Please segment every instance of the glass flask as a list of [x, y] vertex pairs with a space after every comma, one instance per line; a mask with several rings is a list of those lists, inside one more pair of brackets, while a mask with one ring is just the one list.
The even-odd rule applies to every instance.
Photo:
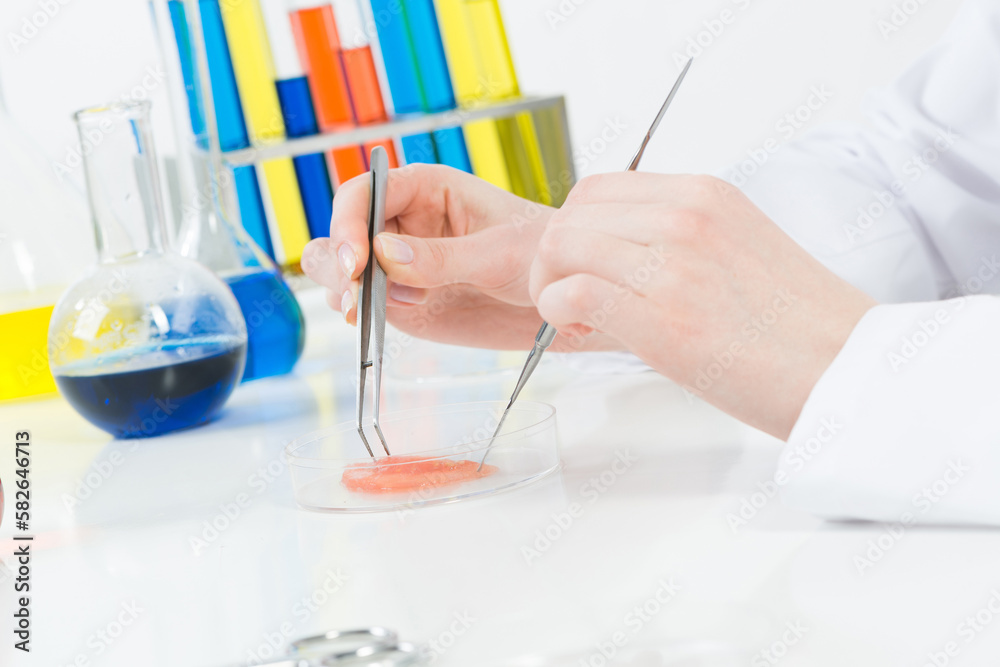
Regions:
[[59, 295], [95, 258], [85, 225], [86, 211], [82, 197], [74, 197], [74, 191], [60, 182], [40, 149], [33, 145], [8, 112], [0, 89], [0, 248], [0, 401], [53, 394], [57, 391], [49, 369], [46, 345], [48, 326], [53, 307]]
[[[248, 334], [247, 358], [243, 381], [290, 373], [302, 353], [305, 339], [305, 324], [301, 309], [292, 291], [282, 277], [278, 268], [241, 227], [230, 222], [226, 192], [232, 185], [229, 171], [214, 166], [205, 152], [193, 151], [186, 163], [183, 157], [177, 162], [184, 203], [176, 247], [183, 256], [196, 260], [213, 270], [232, 290], [242, 311]], [[192, 184], [202, 184], [195, 191]], [[190, 174], [183, 173], [190, 167]]]
[[64, 293], [55, 307], [50, 324], [48, 341], [51, 369], [60, 392], [78, 412], [96, 426], [118, 437], [149, 437], [206, 422], [220, 409], [242, 377], [246, 356], [247, 332], [240, 308], [231, 291], [209, 269], [166, 248], [164, 220], [156, 158], [149, 126], [149, 102], [86, 109], [75, 114], [81, 145], [90, 206], [98, 249], [98, 264]]
[[168, 72], [174, 125], [178, 148], [177, 174], [182, 202], [176, 245], [177, 252], [210, 268], [229, 286], [240, 305], [248, 332], [247, 358], [243, 381], [290, 373], [304, 350], [305, 324], [300, 305], [270, 256], [255, 242], [239, 222], [249, 185], [256, 187], [253, 166], [233, 170], [224, 165], [221, 153], [223, 142], [220, 133], [231, 130], [234, 120], [226, 110], [218, 108], [200, 86], [207, 76], [214, 88], [231, 68], [224, 50], [207, 48], [205, 36], [214, 15], [220, 10], [215, 2], [202, 2], [192, 17], [180, 1], [151, 3], [160, 41], [160, 51]]

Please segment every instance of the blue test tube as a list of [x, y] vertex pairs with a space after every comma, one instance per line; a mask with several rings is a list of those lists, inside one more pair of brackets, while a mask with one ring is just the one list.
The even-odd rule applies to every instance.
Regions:
[[[199, 0], [199, 6], [220, 147], [224, 151], [249, 147], [249, 141], [218, 0]], [[200, 145], [207, 149], [206, 129], [197, 81], [193, 50], [183, 0], [169, 0], [169, 10], [179, 55], [193, 133]], [[269, 234], [259, 185], [252, 167], [233, 168], [233, 173], [242, 225], [251, 238], [274, 259], [274, 253]]]
[[[378, 37], [378, 41], [395, 114], [424, 112], [424, 99], [409, 32], [399, 0], [370, 0]], [[402, 137], [401, 142], [406, 162], [410, 164], [417, 163], [437, 163], [438, 159], [430, 133], [421, 133]]]
[[[433, 0], [402, 0], [424, 99], [424, 111], [439, 112], [455, 108], [456, 102]], [[432, 135], [439, 163], [471, 173], [472, 169], [462, 129], [457, 127], [433, 131]]]
[[[319, 130], [307, 77], [303, 69], [295, 43], [291, 20], [285, 0], [260, 0], [275, 68], [276, 85], [287, 137], [298, 138], [317, 134]], [[324, 153], [296, 156], [293, 160], [311, 238], [329, 236], [333, 191]]]

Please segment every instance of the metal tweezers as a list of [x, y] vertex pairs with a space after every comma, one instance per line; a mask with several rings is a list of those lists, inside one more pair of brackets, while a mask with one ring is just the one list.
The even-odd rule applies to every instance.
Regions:
[[357, 350], [358, 364], [357, 403], [357, 430], [370, 456], [376, 458], [365, 434], [363, 424], [365, 406], [367, 370], [372, 367], [374, 376], [372, 422], [386, 455], [390, 454], [380, 423], [380, 412], [381, 384], [386, 325], [387, 275], [377, 261], [372, 244], [376, 235], [384, 231], [387, 182], [388, 178], [388, 155], [383, 147], [377, 146], [372, 149], [370, 160], [371, 187], [368, 220], [368, 260], [360, 280], [357, 319], [358, 327]]
[[[481, 470], [497, 437], [500, 433], [511, 408], [525, 385], [539, 363], [544, 352], [552, 344], [558, 331], [546, 321], [541, 327], [536, 337], [533, 348], [530, 352], [509, 401], [485, 450], [477, 470]], [[630, 172], [636, 170], [652, 137], [655, 133], [678, 91], [694, 59], [689, 59], [674, 84], [637, 151], [625, 171]]]

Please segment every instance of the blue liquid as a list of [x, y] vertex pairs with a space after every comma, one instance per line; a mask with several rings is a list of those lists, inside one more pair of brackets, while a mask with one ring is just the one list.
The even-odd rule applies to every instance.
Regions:
[[463, 130], [459, 127], [435, 130], [433, 136], [439, 163], [467, 172], [472, 174], [472, 168], [465, 141]]
[[[325, 158], [322, 153], [294, 157], [293, 162], [300, 188], [303, 203], [311, 238], [325, 237], [329, 235], [333, 193]], [[295, 138], [313, 135], [319, 132], [307, 79], [305, 76], [276, 81], [277, 90], [288, 137]]]
[[304, 76], [275, 81], [288, 138], [298, 138], [318, 134], [318, 124], [315, 116], [311, 94], [308, 85], [307, 77]]
[[434, 142], [430, 134], [424, 133], [420, 134], [412, 135], [401, 137], [401, 143], [403, 148], [405, 159], [407, 164], [423, 163], [436, 164], [438, 160]]
[[[218, 0], [198, 0], [216, 120], [216, 128], [221, 149], [225, 151], [249, 147], [249, 140]], [[180, 61], [193, 133], [202, 147], [207, 149], [206, 122], [204, 117], [190, 32], [183, 2], [179, 0], [170, 0], [169, 9]], [[245, 230], [273, 259], [274, 253], [267, 228], [266, 215], [253, 166], [233, 168], [241, 220]]]
[[310, 154], [293, 157], [293, 163], [299, 184], [308, 227], [311, 238], [329, 237], [332, 212], [333, 192], [324, 154]]
[[385, 70], [396, 114], [424, 111], [424, 98], [421, 87], [409, 32], [403, 12], [399, 11], [398, 0], [370, 0], [374, 15], [379, 18], [375, 23], [381, 48]]
[[254, 166], [242, 166], [232, 168], [235, 183], [241, 223], [248, 235], [274, 260], [275, 256], [263, 207], [263, 202]]
[[304, 322], [300, 307], [290, 289], [278, 275], [270, 271], [259, 271], [235, 276], [226, 280], [238, 301], [246, 321], [249, 342], [243, 381], [289, 373], [301, 355], [304, 345]]
[[[455, 107], [455, 99], [442, 41], [432, 0], [403, 0], [401, 13], [394, 5], [399, 0], [370, 0], [373, 10], [378, 19], [376, 23], [386, 74], [396, 113], [444, 111]], [[433, 137], [428, 134], [413, 135], [401, 138], [407, 164], [422, 163], [440, 163], [471, 173], [472, 169], [461, 127], [435, 131]]]
[[455, 99], [434, 5], [433, 0], [403, 0], [403, 6], [423, 97], [423, 111], [444, 111], [455, 107]]
[[[150, 437], [201, 424], [209, 420], [224, 404], [240, 379], [247, 346], [217, 341], [185, 344], [148, 353], [154, 366], [105, 374], [75, 373], [55, 375], [55, 380], [60, 392], [82, 416], [96, 426], [117, 437], [126, 438]], [[126, 367], [141, 365], [144, 355], [139, 354], [123, 360]]]
[[[241, 105], [218, 0], [200, 0], [199, 5], [210, 78], [210, 85], [215, 106], [217, 129], [222, 150], [230, 150], [248, 147], [249, 141]], [[183, 2], [179, 0], [171, 0], [169, 7], [178, 48], [194, 134], [202, 140], [205, 130], [205, 121], [202, 111], [193, 52]]]

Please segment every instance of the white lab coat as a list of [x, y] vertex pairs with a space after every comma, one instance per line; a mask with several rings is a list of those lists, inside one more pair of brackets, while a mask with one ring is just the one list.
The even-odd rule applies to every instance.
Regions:
[[869, 98], [867, 127], [837, 126], [822, 129], [777, 150], [757, 172], [746, 178], [732, 177], [758, 206], [827, 267], [883, 303], [866, 315], [812, 392], [782, 454], [776, 476], [788, 505], [825, 517], [867, 519], [902, 524], [978, 523], [1000, 525], [1000, 298], [1000, 235], [1000, 1], [968, 0], [944, 39], [888, 89]]

